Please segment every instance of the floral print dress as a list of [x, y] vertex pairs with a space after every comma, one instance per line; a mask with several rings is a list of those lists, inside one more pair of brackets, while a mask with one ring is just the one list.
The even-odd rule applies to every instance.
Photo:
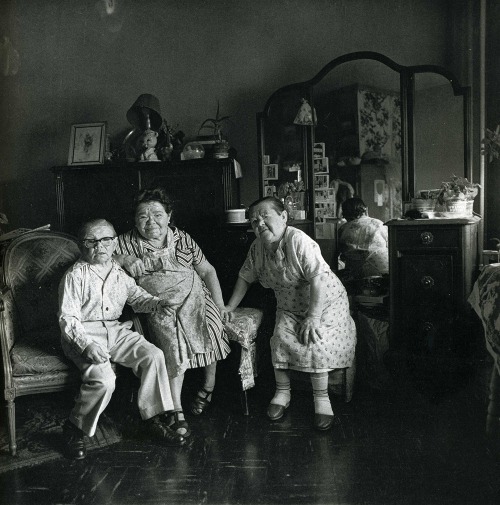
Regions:
[[[317, 243], [300, 230], [288, 226], [276, 252], [268, 251], [259, 239], [255, 240], [239, 273], [240, 277], [249, 283], [260, 282], [264, 287], [274, 289], [277, 301], [276, 323], [271, 341], [273, 367], [281, 369], [292, 369], [307, 372], [322, 372], [351, 366], [354, 358], [356, 339], [355, 325], [350, 315], [348, 299], [345, 289], [323, 258]], [[307, 315], [310, 301], [310, 279], [321, 274], [326, 274], [321, 290], [325, 294], [320, 325], [321, 338], [317, 342], [304, 345], [299, 338], [300, 324]]]

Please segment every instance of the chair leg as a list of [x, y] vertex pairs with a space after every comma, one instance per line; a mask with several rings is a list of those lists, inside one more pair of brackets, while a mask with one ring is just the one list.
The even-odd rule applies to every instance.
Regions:
[[347, 403], [351, 401], [353, 394], [354, 386], [356, 371], [356, 359], [354, 359], [351, 367], [345, 368], [343, 370], [343, 389], [345, 402]]
[[243, 415], [249, 416], [249, 413], [248, 398], [246, 389], [241, 393], [241, 399], [243, 411]]
[[493, 365], [489, 388], [489, 401], [487, 413], [486, 430], [487, 435], [492, 436], [498, 436], [500, 429], [500, 376], [495, 365]]
[[7, 414], [9, 435], [9, 446], [11, 455], [15, 457], [17, 449], [16, 438], [15, 413], [15, 407], [14, 398], [8, 398], [6, 406], [7, 410]]

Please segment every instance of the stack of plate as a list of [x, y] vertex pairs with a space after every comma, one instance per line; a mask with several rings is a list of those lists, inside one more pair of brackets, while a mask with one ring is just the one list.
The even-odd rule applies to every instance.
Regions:
[[229, 223], [244, 223], [249, 221], [245, 218], [245, 209], [243, 208], [241, 209], [234, 209], [226, 210], [226, 222]]

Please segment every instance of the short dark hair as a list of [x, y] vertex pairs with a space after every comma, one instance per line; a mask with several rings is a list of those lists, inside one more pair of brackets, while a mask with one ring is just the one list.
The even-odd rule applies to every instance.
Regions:
[[274, 210], [279, 214], [286, 210], [285, 206], [281, 200], [273, 196], [266, 196], [255, 201], [249, 206], [248, 213], [249, 213], [249, 215], [253, 208], [260, 204], [265, 202], [269, 202]]
[[345, 200], [342, 204], [342, 214], [345, 219], [349, 221], [356, 219], [366, 214], [367, 207], [361, 198], [353, 197]]
[[77, 235], [78, 240], [81, 242], [84, 240], [87, 233], [90, 228], [99, 225], [103, 226], [104, 225], [110, 227], [113, 231], [113, 236], [116, 236], [116, 232], [114, 226], [110, 222], [105, 219], [101, 218], [97, 218], [95, 219], [89, 220], [83, 223], [80, 228]]
[[166, 191], [163, 187], [157, 187], [155, 188], [147, 189], [142, 191], [136, 196], [135, 201], [135, 208], [142, 203], [152, 202], [156, 202], [160, 203], [168, 214], [172, 212], [174, 206], [174, 202], [170, 195]]

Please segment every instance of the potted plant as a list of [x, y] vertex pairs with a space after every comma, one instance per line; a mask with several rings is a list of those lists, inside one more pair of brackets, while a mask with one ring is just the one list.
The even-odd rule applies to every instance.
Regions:
[[204, 120], [199, 129], [198, 134], [205, 129], [211, 129], [214, 142], [214, 158], [227, 158], [229, 155], [229, 144], [222, 134], [222, 124], [230, 119], [230, 116], [220, 116], [220, 105], [218, 100], [217, 103], [217, 110], [214, 118], [208, 118]]
[[448, 212], [451, 212], [470, 216], [472, 213], [473, 200], [478, 193], [480, 186], [479, 184], [471, 182], [466, 178], [453, 175], [449, 181], [442, 182], [441, 189], [438, 199], [438, 203], [445, 206]]

